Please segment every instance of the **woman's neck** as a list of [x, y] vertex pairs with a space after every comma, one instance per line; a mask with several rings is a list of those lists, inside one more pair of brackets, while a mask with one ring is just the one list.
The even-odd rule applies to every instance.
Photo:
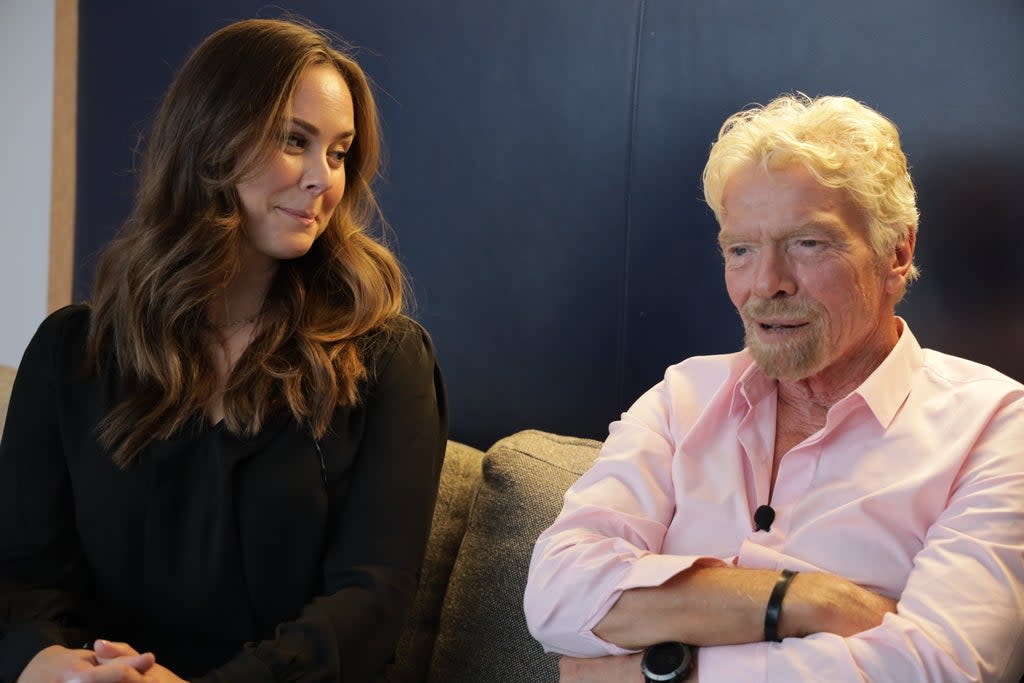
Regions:
[[255, 322], [262, 311], [267, 294], [277, 269], [277, 265], [275, 261], [272, 265], [259, 267], [244, 267], [229, 281], [220, 294], [211, 301], [207, 314], [212, 326], [219, 328], [225, 328]]

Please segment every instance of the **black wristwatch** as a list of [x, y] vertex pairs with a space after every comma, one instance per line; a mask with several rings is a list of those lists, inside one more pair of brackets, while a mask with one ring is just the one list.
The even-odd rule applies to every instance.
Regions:
[[645, 652], [641, 661], [641, 669], [647, 683], [658, 682], [681, 682], [694, 670], [694, 654], [692, 646], [679, 642], [664, 642], [649, 647]]

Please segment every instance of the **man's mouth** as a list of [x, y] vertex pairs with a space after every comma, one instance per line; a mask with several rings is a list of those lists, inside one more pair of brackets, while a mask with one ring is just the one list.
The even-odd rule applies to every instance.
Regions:
[[784, 330], [801, 328], [807, 325], [807, 323], [758, 323], [761, 328], [765, 330]]

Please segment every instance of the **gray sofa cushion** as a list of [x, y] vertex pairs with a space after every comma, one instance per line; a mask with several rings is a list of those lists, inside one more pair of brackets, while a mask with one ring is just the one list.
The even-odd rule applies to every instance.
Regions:
[[564, 491], [592, 464], [601, 443], [529, 430], [500, 440], [484, 456], [482, 481], [450, 580], [442, 609], [429, 682], [434, 683], [541, 683], [558, 680], [557, 658], [545, 654], [528, 632], [521, 607], [530, 557], [536, 537], [552, 522], [561, 508]]
[[466, 529], [471, 506], [482, 477], [483, 451], [450, 440], [447, 445], [433, 518], [432, 526], [416, 596], [397, 646], [394, 669], [389, 674], [389, 680], [421, 683], [426, 680], [435, 640], [438, 632], [439, 616], [452, 568]]

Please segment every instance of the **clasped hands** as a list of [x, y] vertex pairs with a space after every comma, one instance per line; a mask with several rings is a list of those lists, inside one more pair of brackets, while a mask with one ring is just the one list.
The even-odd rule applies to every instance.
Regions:
[[139, 653], [127, 643], [96, 640], [93, 650], [81, 649], [71, 649], [56, 645], [43, 649], [32, 659], [18, 678], [17, 683], [185, 683], [185, 681], [166, 668], [157, 663], [153, 653]]

